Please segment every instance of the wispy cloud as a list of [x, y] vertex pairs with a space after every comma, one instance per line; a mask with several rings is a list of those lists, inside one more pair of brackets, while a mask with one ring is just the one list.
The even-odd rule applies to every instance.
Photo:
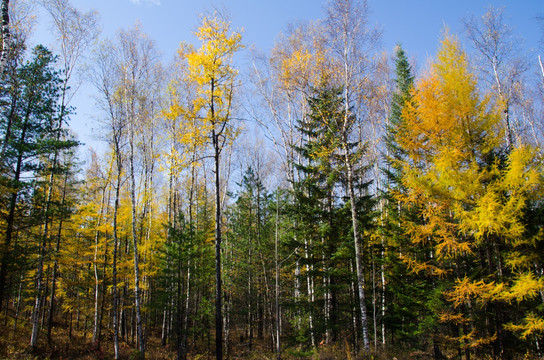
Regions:
[[161, 4], [161, 0], [130, 0], [133, 4], [138, 5], [156, 6], [160, 6]]

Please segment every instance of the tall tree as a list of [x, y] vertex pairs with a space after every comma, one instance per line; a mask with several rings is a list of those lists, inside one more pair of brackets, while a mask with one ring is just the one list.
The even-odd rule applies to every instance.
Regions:
[[126, 140], [125, 136], [126, 126], [122, 113], [116, 101], [115, 94], [119, 85], [119, 74], [117, 68], [110, 66], [118, 61], [112, 42], [107, 41], [101, 44], [97, 53], [96, 62], [96, 68], [93, 69], [92, 80], [101, 95], [99, 102], [100, 107], [105, 113], [107, 117], [108, 141], [111, 149], [115, 172], [114, 200], [112, 225], [113, 229], [112, 233], [113, 237], [112, 270], [112, 293], [113, 291], [112, 308], [113, 335], [114, 343], [114, 353], [115, 359], [119, 359], [119, 301], [118, 274], [119, 224], [118, 220], [121, 188], [125, 159], [123, 155], [123, 150], [126, 144]]
[[223, 353], [222, 337], [223, 331], [222, 308], [221, 267], [222, 215], [220, 163], [221, 153], [226, 143], [231, 141], [236, 134], [231, 120], [234, 94], [237, 72], [232, 65], [232, 60], [235, 53], [242, 48], [240, 32], [230, 30], [230, 22], [222, 15], [216, 12], [214, 14], [202, 16], [201, 25], [195, 33], [197, 37], [201, 42], [201, 46], [198, 50], [191, 47], [186, 48], [186, 57], [189, 67], [189, 78], [193, 79], [198, 85], [198, 97], [194, 106], [200, 111], [196, 112], [205, 119], [205, 125], [209, 133], [213, 152], [215, 192], [215, 241], [216, 283], [215, 303], [216, 359], [223, 359]]
[[[252, 115], [264, 130], [267, 137], [272, 141], [281, 161], [284, 177], [288, 180], [291, 187], [298, 181], [301, 175], [293, 164], [302, 162], [300, 154], [294, 149], [302, 143], [302, 134], [297, 129], [297, 121], [304, 118], [308, 110], [308, 98], [312, 92], [312, 87], [318, 87], [320, 80], [330, 74], [330, 61], [326, 43], [325, 30], [322, 24], [318, 22], [292, 24], [276, 43], [269, 57], [254, 59], [254, 65], [253, 82], [263, 102], [254, 109]], [[296, 299], [300, 298], [302, 293], [301, 284], [301, 257], [297, 256], [293, 277], [295, 290], [294, 294]], [[267, 116], [256, 110], [261, 108], [267, 110]], [[311, 285], [309, 276], [307, 272], [306, 283]], [[293, 227], [297, 228], [297, 221], [293, 218]], [[300, 249], [296, 248], [297, 255]]]
[[157, 63], [158, 56], [153, 41], [137, 27], [132, 30], [119, 32], [120, 58], [119, 69], [121, 76], [121, 88], [118, 89], [123, 110], [123, 114], [126, 118], [127, 123], [129, 152], [128, 154], [129, 166], [131, 208], [131, 230], [134, 261], [134, 292], [139, 350], [141, 358], [145, 358], [145, 343], [141, 310], [140, 265], [140, 251], [138, 247], [140, 243], [140, 237], [137, 232], [137, 220], [136, 175], [135, 162], [138, 127], [145, 123], [153, 120], [154, 113], [148, 106], [149, 99], [146, 95], [146, 90], [151, 90], [153, 86], [153, 71]]
[[[401, 193], [405, 190], [402, 186], [402, 165], [406, 158], [406, 152], [399, 143], [406, 126], [403, 113], [412, 100], [412, 93], [414, 82], [411, 67], [405, 52], [399, 44], [396, 49], [395, 66], [395, 83], [396, 87], [391, 100], [391, 111], [386, 124], [386, 133], [384, 137], [385, 146], [385, 166], [382, 170], [385, 176], [385, 190], [382, 195], [385, 202], [381, 215], [383, 219], [383, 231], [387, 239], [385, 245], [386, 275], [389, 286], [387, 293], [387, 310], [384, 321], [393, 337], [393, 342], [406, 342], [407, 346], [414, 345], [420, 341], [414, 339], [417, 333], [417, 323], [419, 319], [422, 297], [414, 295], [419, 291], [423, 291], [422, 285], [415, 276], [411, 275], [409, 270], [400, 258], [401, 254], [411, 247], [401, 223], [403, 218], [409, 215], [405, 209], [396, 198], [397, 194]], [[409, 278], [413, 281], [397, 281], [401, 278], [405, 279]]]
[[[60, 111], [57, 128], [62, 130], [63, 125], [70, 101], [76, 91], [70, 91], [69, 84], [78, 62], [85, 52], [95, 40], [98, 34], [98, 16], [96, 12], [82, 13], [71, 5], [68, 0], [43, 0], [43, 4], [53, 19], [55, 32], [60, 45], [60, 51], [62, 63], [62, 67], [63, 80], [61, 86]], [[51, 334], [53, 318], [55, 294], [56, 280], [58, 268], [58, 262], [56, 258], [52, 271], [51, 288], [50, 299], [48, 309], [48, 316], [47, 327], [48, 341], [51, 342]], [[54, 176], [52, 171], [49, 180], [46, 208], [51, 200], [51, 194], [53, 186]], [[55, 153], [51, 160], [51, 170], [56, 168], [59, 154]], [[77, 90], [79, 84], [73, 88]], [[58, 254], [58, 248], [55, 253]]]
[[[515, 249], [516, 236], [531, 236], [531, 231], [524, 223], [524, 217], [533, 212], [532, 207], [524, 207], [528, 202], [527, 195], [536, 196], [534, 182], [538, 178], [537, 169], [528, 170], [532, 152], [522, 147], [504, 150], [500, 124], [502, 106], [480, 96], [474, 76], [469, 70], [467, 58], [454, 36], [446, 35], [430, 74], [420, 82], [413, 93], [413, 100], [403, 111], [406, 126], [400, 138], [400, 144], [406, 151], [407, 158], [402, 163], [402, 191], [396, 198], [417, 213], [417, 219], [404, 219], [402, 224], [407, 230], [413, 245], [410, 258], [404, 259], [412, 271], [434, 278], [435, 295], [427, 299], [427, 307], [435, 309], [438, 315], [434, 320], [433, 338], [457, 349], [468, 358], [473, 355], [511, 356], [513, 352], [511, 335], [506, 332], [508, 320], [512, 313], [507, 303], [510, 295], [526, 299], [536, 295], [530, 281], [524, 291], [514, 286], [508, 291], [503, 290], [510, 281], [531, 275], [516, 275], [513, 267], [505, 266], [512, 260], [506, 260], [506, 249]], [[451, 334], [443, 337], [444, 332]]]
[[355, 122], [360, 109], [359, 104], [363, 96], [357, 89], [363, 89], [370, 63], [364, 53], [372, 51], [380, 36], [378, 32], [367, 27], [368, 15], [368, 9], [366, 0], [361, 1], [355, 0], [334, 0], [329, 3], [327, 15], [327, 23], [331, 44], [332, 51], [337, 59], [338, 72], [338, 81], [343, 87], [343, 104], [345, 108], [343, 113], [344, 119], [339, 126], [340, 142], [338, 147], [342, 148], [347, 177], [347, 195], [350, 199], [353, 237], [355, 249], [357, 282], [359, 301], [359, 308], [361, 315], [361, 327], [363, 339], [363, 345], [365, 352], [369, 351], [370, 345], [366, 304], [364, 270], [363, 258], [361, 252], [362, 240], [358, 222], [358, 210], [355, 194], [355, 174], [354, 167], [356, 163], [354, 156], [358, 151], [353, 152], [350, 148], [350, 138], [355, 129]]
[[22, 173], [29, 172], [25, 179], [32, 179], [39, 167], [39, 157], [45, 157], [57, 150], [72, 146], [74, 142], [56, 142], [50, 137], [58, 135], [53, 125], [58, 118], [59, 74], [53, 68], [54, 56], [42, 46], [38, 46], [33, 50], [32, 59], [17, 68], [16, 76], [17, 80], [13, 83], [9, 82], [4, 84], [2, 95], [8, 99], [2, 109], [3, 117], [3, 125], [9, 124], [10, 137], [5, 137], [5, 150], [2, 162], [4, 167], [2, 175], [4, 185], [8, 188], [8, 192], [3, 192], [7, 197], [7, 203], [6, 226], [2, 248], [2, 263], [0, 271], [0, 302], [4, 299], [5, 281], [10, 262], [9, 257], [9, 252], [16, 227], [15, 219], [17, 211], [19, 196], [28, 190], [29, 180], [22, 181]]
[[[13, 179], [10, 204], [7, 225], [4, 251], [8, 251], [13, 236], [15, 215], [17, 200], [21, 186], [20, 177], [23, 172], [30, 171], [35, 177], [40, 166], [39, 161], [65, 149], [75, 146], [76, 142], [63, 139], [63, 131], [56, 126], [59, 116], [60, 76], [58, 72], [53, 69], [55, 58], [45, 47], [37, 46], [33, 52], [33, 58], [20, 68], [17, 74], [21, 86], [18, 91], [11, 94], [20, 97], [17, 101], [8, 101], [12, 107], [9, 111], [9, 116], [14, 120], [11, 124], [11, 137], [6, 139], [7, 148], [5, 154], [12, 158], [13, 164], [6, 160], [6, 165], [13, 167]], [[43, 288], [42, 278], [45, 249], [47, 242], [47, 231], [48, 221], [44, 225], [44, 235], [39, 246], [39, 253], [36, 279], [37, 293], [33, 316], [33, 328], [30, 346], [35, 347], [38, 333], [38, 314], [41, 309], [41, 299]], [[4, 252], [2, 266], [0, 273], [0, 298], [3, 291], [6, 272], [8, 264]], [[46, 205], [46, 218], [48, 210]]]

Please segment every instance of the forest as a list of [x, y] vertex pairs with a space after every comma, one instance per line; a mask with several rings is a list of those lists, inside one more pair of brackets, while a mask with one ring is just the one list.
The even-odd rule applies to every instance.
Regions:
[[[268, 51], [249, 47], [225, 10], [203, 9], [193, 42], [183, 41], [170, 61], [163, 61], [155, 42], [138, 23], [108, 39], [100, 36], [100, 13], [78, 9], [68, 0], [1, 0], [0, 105], [0, 359], [539, 359], [544, 357], [544, 71], [542, 57], [523, 48], [517, 32], [507, 23], [508, 9], [495, 7], [462, 20], [464, 32], [456, 34], [445, 27], [432, 60], [419, 64], [401, 44], [387, 51], [380, 46], [381, 29], [371, 25], [367, 0], [323, 0], [322, 18], [287, 25]], [[86, 151], [69, 124], [76, 110], [71, 102], [82, 82], [92, 85], [98, 95], [93, 101], [103, 151]], [[50, 18], [58, 49], [30, 44], [37, 8]], [[544, 18], [533, 15], [542, 26], [542, 51], [544, 47]]]

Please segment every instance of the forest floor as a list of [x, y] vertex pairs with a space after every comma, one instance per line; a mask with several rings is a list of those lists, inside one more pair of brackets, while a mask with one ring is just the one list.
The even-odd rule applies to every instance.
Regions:
[[[7, 324], [2, 320], [0, 327], [0, 360], [38, 360], [42, 359], [73, 360], [114, 359], [113, 342], [110, 338], [103, 340], [99, 348], [92, 343], [92, 332], [72, 329], [72, 336], [68, 328], [53, 328], [51, 344], [48, 344], [45, 330], [40, 335], [37, 347], [33, 352], [30, 348], [30, 327], [19, 326], [14, 332], [12, 324]], [[167, 360], [175, 358], [175, 354], [168, 346], [162, 347], [159, 340], [151, 336], [148, 342], [147, 359]], [[133, 346], [123, 341], [119, 341], [120, 359], [135, 359], [137, 354]]]
[[[46, 331], [41, 331], [37, 347], [33, 352], [30, 348], [30, 324], [20, 322], [16, 330], [12, 329], [14, 325], [0, 316], [0, 360], [75, 360], [114, 359], [113, 344], [113, 335], [105, 332], [99, 348], [92, 343], [92, 330], [72, 329], [71, 337], [69, 327], [59, 326], [53, 328], [51, 339], [51, 344], [48, 345]], [[282, 352], [282, 360], [308, 359], [317, 360], [362, 360], [363, 358], [351, 356], [347, 343], [326, 347], [321, 347], [315, 351], [304, 351], [292, 348], [285, 348]], [[256, 344], [253, 351], [247, 351], [247, 347], [242, 344], [233, 344], [230, 356], [225, 359], [273, 360], [277, 359], [274, 353]], [[157, 360], [176, 359], [175, 349], [168, 345], [162, 347], [159, 336], [149, 336], [146, 348], [146, 359]], [[134, 350], [134, 344], [130, 344], [124, 341], [120, 341], [120, 359], [127, 360], [137, 359], [138, 352]], [[211, 360], [215, 358], [212, 351], [195, 354], [189, 354], [188, 360]], [[376, 354], [364, 358], [377, 360], [394, 359], [412, 359], [412, 356], [406, 357], [390, 356], [383, 354]], [[419, 359], [427, 359], [427, 356], [415, 356]]]
[[[55, 328], [52, 333], [52, 342], [48, 345], [45, 331], [41, 333], [36, 350], [32, 352], [29, 345], [30, 337], [30, 328], [19, 326], [14, 332], [13, 325], [6, 324], [1, 318], [0, 331], [0, 360], [75, 360], [114, 359], [112, 336], [106, 336], [102, 342], [99, 349], [92, 344], [92, 332], [72, 329], [72, 337], [69, 336], [69, 329], [63, 328]], [[362, 359], [347, 355], [343, 348], [336, 347], [324, 348], [317, 352], [306, 352], [294, 349], [284, 349], [282, 356], [283, 360], [305, 359], [320, 360], [337, 360], [350, 359], [355, 360]], [[158, 337], [149, 337], [146, 352], [146, 359], [158, 360], [176, 359], [176, 353], [170, 346], [162, 346]], [[228, 359], [269, 360], [276, 360], [275, 354], [256, 347], [254, 351], [249, 352], [235, 346]], [[132, 345], [125, 342], [120, 342], [120, 359], [127, 360], [137, 359], [137, 353]], [[188, 360], [214, 360], [214, 355], [210, 352], [188, 355]], [[393, 359], [394, 357], [373, 356], [372, 359]]]

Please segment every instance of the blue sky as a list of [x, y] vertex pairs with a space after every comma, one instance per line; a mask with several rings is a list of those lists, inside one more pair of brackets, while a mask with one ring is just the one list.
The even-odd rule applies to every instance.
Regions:
[[[128, 28], [140, 21], [144, 30], [156, 41], [165, 61], [169, 61], [174, 55], [181, 41], [193, 41], [192, 32], [198, 24], [198, 14], [214, 6], [227, 9], [230, 13], [234, 27], [244, 29], [244, 43], [266, 51], [272, 47], [277, 36], [288, 24], [297, 20], [309, 20], [322, 18], [326, 0], [224, 0], [223, 2], [202, 0], [71, 0], [75, 7], [85, 10], [93, 8], [100, 12], [103, 31], [101, 36], [111, 38], [119, 28]], [[397, 42], [401, 42], [408, 54], [422, 64], [436, 52], [445, 24], [454, 33], [461, 34], [461, 19], [470, 15], [480, 16], [485, 12], [489, 5], [506, 7], [505, 15], [517, 35], [524, 39], [524, 48], [534, 53], [535, 62], [542, 31], [535, 19], [537, 15], [544, 15], [544, 0], [502, 0], [498, 1], [478, 0], [368, 0], [370, 12], [370, 23], [379, 26], [383, 29], [382, 48], [390, 52]], [[82, 141], [88, 145], [97, 146], [90, 129], [94, 128], [92, 89], [84, 85], [73, 104], [77, 107], [77, 115], [73, 117], [72, 125]]]

